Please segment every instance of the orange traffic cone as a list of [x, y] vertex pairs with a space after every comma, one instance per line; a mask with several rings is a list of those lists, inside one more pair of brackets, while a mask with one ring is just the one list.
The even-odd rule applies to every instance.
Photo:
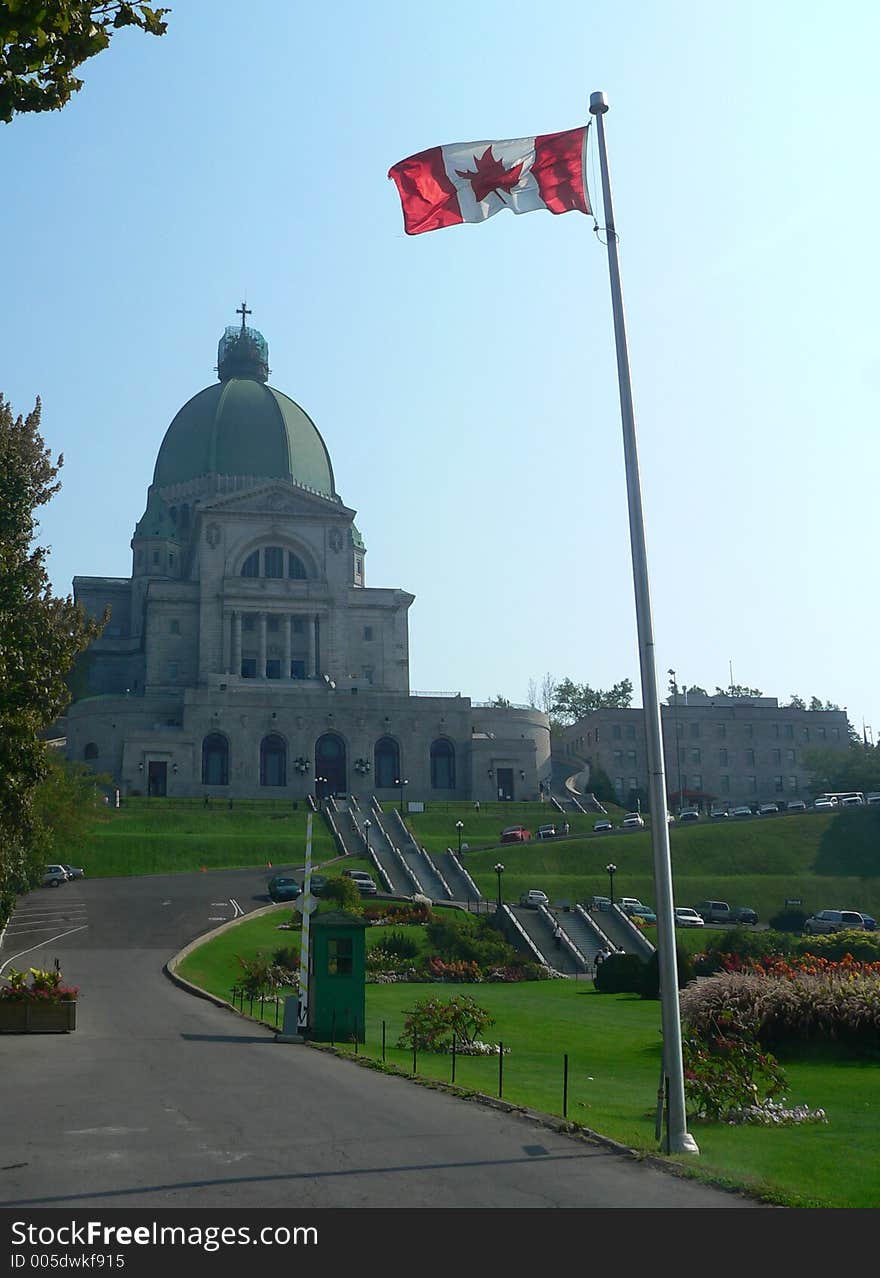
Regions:
[[273, 868], [272, 863], [271, 861], [267, 861], [267, 868]]
[[201, 872], [206, 872], [206, 866], [203, 864], [201, 868]]

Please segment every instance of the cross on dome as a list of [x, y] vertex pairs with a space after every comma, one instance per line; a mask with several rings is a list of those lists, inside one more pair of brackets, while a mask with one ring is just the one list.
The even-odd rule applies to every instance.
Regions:
[[246, 302], [243, 300], [240, 308], [236, 308], [236, 314], [242, 314], [241, 329], [243, 333], [246, 326], [246, 316], [253, 313], [251, 309], [247, 307]]

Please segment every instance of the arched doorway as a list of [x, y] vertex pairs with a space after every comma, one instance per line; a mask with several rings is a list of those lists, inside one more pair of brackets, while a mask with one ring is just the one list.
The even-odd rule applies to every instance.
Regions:
[[337, 734], [327, 733], [317, 740], [315, 750], [315, 793], [317, 798], [321, 798], [339, 793], [347, 793], [347, 781], [346, 748], [342, 739]]

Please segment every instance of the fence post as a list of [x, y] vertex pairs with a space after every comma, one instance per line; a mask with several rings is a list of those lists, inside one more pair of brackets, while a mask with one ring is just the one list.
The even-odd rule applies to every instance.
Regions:
[[413, 1060], [412, 1073], [415, 1074], [417, 1066], [417, 1050], [415, 1034], [414, 1033], [413, 1042]]
[[382, 1025], [382, 1061], [385, 1062], [386, 1058], [386, 1023], [383, 1018]]
[[564, 1056], [563, 1100], [563, 1117], [567, 1119], [568, 1091], [568, 1064], [569, 1060], [567, 1052]]
[[331, 1047], [335, 1047], [335, 1031], [336, 1013], [336, 1009], [334, 1008], [332, 1013], [331, 1022]]
[[503, 1041], [499, 1043], [499, 1070], [498, 1093], [499, 1099], [503, 1098]]
[[456, 1070], [456, 1036], [453, 1032], [452, 1041], [452, 1065], [451, 1082], [455, 1084]]

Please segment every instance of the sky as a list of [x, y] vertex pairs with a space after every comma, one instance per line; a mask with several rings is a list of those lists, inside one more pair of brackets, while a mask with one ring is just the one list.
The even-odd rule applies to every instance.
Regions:
[[[161, 40], [125, 30], [80, 72], [86, 84], [65, 109], [0, 125], [3, 308], [0, 314], [0, 391], [23, 413], [41, 396], [45, 443], [64, 458], [61, 491], [40, 517], [54, 590], [69, 594], [74, 575], [130, 575], [130, 544], [165, 430], [184, 401], [215, 380], [216, 343], [244, 297], [269, 345], [272, 384], [303, 405], [328, 443], [340, 497], [354, 509], [367, 547], [367, 585], [410, 590], [411, 688], [525, 702], [546, 673], [605, 689], [627, 676], [641, 690], [607, 254], [588, 216], [538, 212], [407, 237], [389, 166], [431, 145], [555, 132], [585, 123], [592, 90], [609, 94], [606, 128], [628, 325], [659, 684], [674, 667], [680, 685], [750, 685], [786, 703], [793, 692], [846, 707], [854, 727], [880, 739], [876, 512], [880, 478], [876, 125], [880, 7], [851, 0], [708, 5], [687, 0], [632, 0], [604, 8], [566, 0], [469, 2], [306, 5], [290, 0], [175, 0]], [[591, 146], [590, 193], [602, 223], [596, 148]]]

